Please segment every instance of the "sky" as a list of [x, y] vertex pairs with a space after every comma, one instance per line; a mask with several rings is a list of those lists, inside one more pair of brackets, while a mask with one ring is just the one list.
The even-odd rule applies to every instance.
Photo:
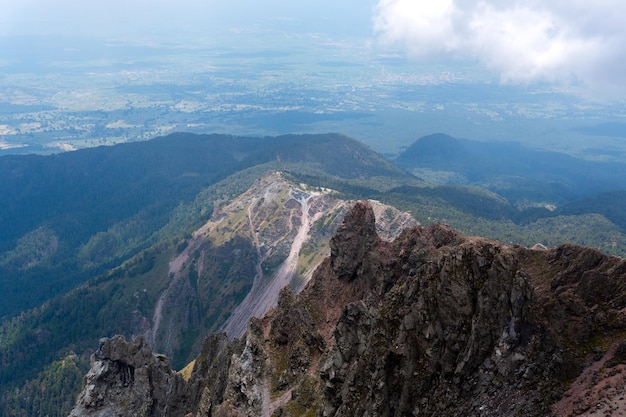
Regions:
[[498, 76], [502, 83], [524, 84], [547, 82], [567, 88], [579, 88], [590, 94], [618, 97], [626, 92], [626, 3], [622, 0], [543, 0], [539, 1], [529, 0], [440, 0], [436, 2], [417, 0], [380, 0], [376, 6], [373, 25], [376, 35], [385, 43], [399, 47], [417, 60], [443, 59], [453, 61], [470, 60], [478, 63]]
[[169, 33], [174, 36], [182, 30], [209, 30], [215, 27], [267, 26], [285, 25], [293, 30], [307, 31], [350, 32], [362, 33], [371, 31], [371, 13], [374, 7], [374, 0], [300, 0], [294, 3], [281, 0], [203, 0], [93, 0], [89, 1], [75, 0], [57, 0], [53, 2], [46, 0], [0, 0], [0, 22], [4, 23], [2, 31], [6, 33], [42, 32], [115, 36], [115, 35]]
[[538, 83], [548, 83], [556, 88], [577, 91], [592, 98], [620, 100], [626, 91], [626, 3], [622, 0], [484, 0], [301, 0], [294, 2], [279, 0], [256, 1], [252, 0], [208, 1], [190, 0], [56, 0], [0, 0], [0, 36], [32, 34], [60, 34], [74, 36], [165, 36], [224, 27], [254, 27], [279, 28], [297, 33], [303, 31], [325, 33], [331, 36], [348, 36], [361, 37], [382, 50], [405, 54], [418, 65], [425, 63], [439, 62], [457, 68], [468, 62], [477, 65], [504, 84], [532, 85]]

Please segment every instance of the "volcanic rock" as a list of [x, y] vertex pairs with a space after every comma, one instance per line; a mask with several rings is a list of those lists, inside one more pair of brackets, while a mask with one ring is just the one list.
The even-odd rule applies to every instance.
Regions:
[[[195, 416], [459, 416], [564, 416], [626, 413], [623, 383], [626, 378], [626, 262], [589, 248], [570, 245], [538, 250], [462, 235], [444, 225], [406, 228], [392, 243], [378, 238], [370, 203], [356, 203], [330, 242], [331, 256], [322, 262], [302, 292], [294, 297], [288, 289], [281, 292], [277, 306], [262, 319], [252, 319], [242, 340], [227, 340], [224, 335], [209, 338], [186, 386], [162, 365], [158, 375], [168, 375], [171, 410], [189, 410]], [[158, 390], [143, 378], [140, 387], [137, 369], [159, 360], [134, 348], [116, 348], [119, 357], [104, 346], [97, 353], [77, 407], [119, 410], [121, 399], [144, 413], [163, 401]], [[118, 362], [135, 368], [134, 381], [127, 371]], [[105, 383], [97, 385], [98, 375], [103, 375]]]

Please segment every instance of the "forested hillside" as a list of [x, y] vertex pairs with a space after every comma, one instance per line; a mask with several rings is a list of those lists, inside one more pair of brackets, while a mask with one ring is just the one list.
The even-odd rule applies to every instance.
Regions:
[[[37, 384], [47, 363], [77, 353], [79, 366], [85, 367], [88, 353], [102, 335], [142, 333], [155, 328], [159, 302], [170, 303], [191, 291], [198, 296], [196, 301], [187, 300], [190, 315], [176, 326], [166, 325], [172, 307], [163, 308], [163, 332], [176, 327], [181, 331], [167, 349], [181, 366], [209, 330], [217, 328], [250, 290], [262, 250], [254, 248], [246, 237], [230, 232], [230, 239], [216, 232], [212, 242], [194, 243], [191, 233], [208, 220], [217, 208], [222, 208], [270, 170], [299, 171], [318, 176], [343, 174], [357, 181], [367, 181], [372, 171], [387, 183], [409, 179], [409, 175], [358, 142], [340, 135], [288, 136], [273, 138], [236, 138], [220, 135], [202, 136], [179, 134], [149, 142], [45, 157], [13, 157], [1, 162], [12, 184], [2, 190], [10, 197], [5, 211], [17, 217], [23, 211], [27, 216], [16, 220], [16, 226], [2, 235], [6, 250], [0, 255], [3, 285], [13, 290], [2, 295], [6, 299], [3, 322], [0, 332], [0, 385], [5, 387]], [[308, 271], [323, 258], [311, 241], [306, 247], [308, 260], [298, 271]], [[31, 218], [23, 207], [40, 207], [47, 199], [54, 199], [51, 209]], [[327, 218], [313, 229], [329, 237], [340, 218], [331, 221]], [[285, 253], [284, 248], [278, 246], [267, 259], [266, 276]], [[173, 273], [170, 259], [188, 252], [192, 260]], [[23, 404], [23, 391], [9, 391], [5, 404]], [[216, 265], [196, 265], [197, 257], [206, 252]], [[217, 279], [208, 286], [193, 279], [194, 275]], [[260, 217], [257, 233], [272, 225]], [[263, 247], [270, 248], [277, 243], [270, 235]], [[219, 304], [211, 303], [211, 298], [218, 294], [222, 296]], [[183, 287], [173, 290], [172, 282], [183, 282]], [[23, 185], [21, 193], [14, 195], [18, 183]], [[292, 155], [290, 149], [297, 149], [302, 155]], [[67, 228], [73, 228], [73, 234], [65, 235]], [[154, 333], [154, 342], [164, 337]], [[235, 283], [228, 277], [237, 277], [241, 282]], [[67, 384], [71, 393], [78, 389]], [[47, 197], [41, 194], [49, 187]]]
[[547, 201], [558, 205], [599, 193], [617, 190], [626, 190], [626, 163], [608, 163], [584, 160], [560, 153], [535, 150], [514, 142], [482, 142], [471, 140], [454, 138], [444, 134], [433, 134], [417, 140], [394, 160], [397, 164], [428, 181], [445, 184], [454, 184], [473, 185], [490, 190], [506, 198], [513, 203], [528, 201]]
[[[119, 333], [152, 335], [151, 343], [167, 353], [177, 368], [198, 352], [205, 333], [217, 330], [252, 288], [255, 275], [273, 275], [288, 256], [305, 207], [301, 192], [326, 196], [317, 208], [311, 207], [311, 219], [336, 202], [370, 198], [408, 212], [422, 224], [444, 222], [470, 235], [479, 235], [529, 247], [539, 243], [548, 247], [567, 242], [588, 245], [622, 257], [626, 254], [624, 190], [620, 188], [620, 165], [599, 165], [597, 174], [576, 186], [581, 174], [561, 169], [552, 176], [545, 174], [550, 164], [537, 161], [535, 177], [528, 172], [533, 160], [513, 145], [501, 145], [522, 156], [518, 164], [493, 164], [491, 172], [477, 172], [480, 158], [497, 158], [499, 151], [488, 154], [449, 137], [430, 137], [398, 161], [413, 173], [404, 170], [357, 141], [341, 135], [294, 135], [261, 138], [178, 133], [148, 141], [46, 156], [10, 156], [0, 158], [0, 286], [0, 384], [2, 415], [30, 415], [33, 386], [57, 386], [55, 374], [75, 369], [57, 363], [73, 364], [83, 372], [99, 338]], [[311, 223], [311, 240], [302, 245], [294, 275], [307, 274], [323, 257], [328, 238], [341, 219], [340, 211], [326, 213]], [[269, 199], [267, 191], [254, 191], [253, 184], [269, 172], [280, 172], [289, 188]], [[80, 384], [79, 378], [58, 391], [73, 396]], [[66, 415], [68, 405], [54, 400], [59, 412], [48, 415]], [[167, 321], [185, 324], [173, 333], [161, 333], [172, 327]], [[40, 410], [54, 409], [43, 396]], [[593, 185], [598, 178], [608, 178], [602, 187]], [[548, 155], [556, 160], [571, 161], [571, 157]], [[178, 269], [172, 267], [174, 259], [182, 260]], [[185, 309], [179, 310], [180, 301], [185, 300]]]

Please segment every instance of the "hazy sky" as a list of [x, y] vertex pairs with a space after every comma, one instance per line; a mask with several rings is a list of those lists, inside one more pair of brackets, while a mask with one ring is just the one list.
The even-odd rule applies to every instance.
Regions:
[[354, 36], [361, 37], [385, 50], [407, 53], [418, 64], [429, 62], [447, 62], [452, 66], [467, 62], [477, 63], [504, 83], [525, 84], [548, 82], [563, 88], [581, 88], [590, 95], [621, 97], [626, 91], [626, 2], [622, 0], [484, 0], [302, 0], [290, 2], [282, 0], [232, 0], [228, 1], [170, 0], [55, 0], [0, 0], [0, 35], [23, 34], [62, 34], [76, 36], [164, 36], [214, 29], [218, 27], [264, 27], [296, 32], [301, 31], [326, 33], [330, 36]]
[[0, 33], [49, 32], [69, 34], [82, 34], [111, 36], [162, 33], [171, 33], [174, 37], [180, 30], [210, 30], [215, 27], [258, 25], [269, 27], [282, 24], [293, 30], [341, 32], [371, 33], [371, 21], [375, 0], [300, 0], [293, 2], [281, 0], [124, 0], [54, 0], [0, 0], [0, 22], [5, 22]]

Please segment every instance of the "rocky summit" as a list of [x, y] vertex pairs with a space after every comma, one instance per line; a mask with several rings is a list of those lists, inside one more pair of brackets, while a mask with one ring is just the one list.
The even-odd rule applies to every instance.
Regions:
[[392, 243], [377, 237], [374, 213], [369, 203], [357, 203], [348, 213], [330, 242], [331, 255], [321, 263], [303, 291], [295, 297], [290, 290], [281, 290], [277, 306], [261, 319], [252, 319], [242, 339], [228, 339], [226, 335], [213, 335], [205, 340], [201, 355], [190, 365], [184, 377], [171, 371], [165, 358], [152, 354], [141, 336], [129, 342], [118, 338], [105, 340], [92, 358], [92, 366], [72, 416], [408, 416], [590, 416], [626, 414], [626, 265], [623, 260], [584, 247], [565, 245], [550, 249], [531, 249], [463, 235], [443, 225], [406, 228]]

